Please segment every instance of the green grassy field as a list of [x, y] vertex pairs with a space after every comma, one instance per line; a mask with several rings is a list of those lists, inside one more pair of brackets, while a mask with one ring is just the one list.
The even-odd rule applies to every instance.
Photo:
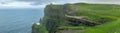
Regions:
[[[108, 4], [74, 4], [76, 5], [71, 5], [71, 7], [75, 12], [78, 16], [86, 16], [94, 20], [95, 21], [96, 21], [100, 18], [106, 18], [107, 19], [107, 23], [105, 23], [101, 25], [93, 27], [92, 27], [85, 29], [85, 32], [83, 33], [120, 33], [120, 5]], [[75, 10], [75, 9], [79, 9], [80, 10]]]
[[[47, 7], [49, 8], [46, 8], [46, 12], [45, 10], [46, 16], [44, 18], [45, 20], [43, 21], [48, 21], [46, 19], [48, 18], [46, 17], [50, 18], [52, 17], [47, 17], [52, 15], [53, 16], [57, 16], [53, 14], [55, 13], [55, 14], [59, 14], [58, 13], [66, 10], [67, 9], [63, 10], [62, 7], [64, 8], [66, 6], [67, 6], [66, 9], [68, 7], [67, 11], [68, 10], [71, 11], [76, 14], [74, 15], [77, 16], [83, 16], [88, 17], [88, 18], [96, 23], [99, 23], [101, 24], [96, 26], [73, 26], [69, 25], [65, 26], [67, 25], [64, 26], [64, 24], [68, 24], [67, 23], [63, 23], [63, 25], [61, 23], [60, 26], [56, 29], [55, 30], [59, 31], [58, 32], [62, 30], [63, 30], [63, 33], [66, 29], [66, 31], [69, 30], [67, 31], [72, 30], [78, 30], [78, 32], [73, 32], [76, 33], [81, 33], [81, 32], [84, 33], [120, 33], [120, 5], [110, 4], [83, 4], [79, 3], [81, 4], [68, 4], [61, 6], [63, 5], [58, 6], [60, 5], [52, 5]], [[49, 23], [50, 27], [52, 26], [54, 25], [58, 25], [60, 24], [58, 22], [54, 21], [54, 24], [52, 25], [53, 21], [52, 21], [50, 25]], [[105, 19], [103, 20], [102, 21], [105, 21], [102, 23], [99, 22], [101, 22], [101, 19]], [[54, 11], [54, 13], [53, 12], [50, 11]], [[62, 21], [63, 22], [63, 20], [59, 20]], [[54, 28], [52, 28], [49, 29], [53, 29]], [[55, 24], [57, 23], [58, 23], [59, 24]], [[51, 9], [52, 8], [54, 9]], [[80, 32], [79, 31], [80, 29]]]

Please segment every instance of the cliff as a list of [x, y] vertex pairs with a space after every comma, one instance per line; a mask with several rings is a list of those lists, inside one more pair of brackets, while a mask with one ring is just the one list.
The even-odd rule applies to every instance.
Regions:
[[[89, 30], [88, 28], [90, 27], [92, 28], [96, 26], [98, 26], [104, 24], [108, 22], [115, 21], [116, 20], [118, 15], [114, 16], [110, 16], [114, 14], [108, 14], [110, 13], [107, 14], [107, 12], [111, 12], [112, 11], [108, 11], [106, 10], [110, 10], [112, 7], [112, 6], [119, 6], [117, 5], [103, 4], [89, 4], [81, 3], [77, 3], [75, 4], [71, 4], [57, 5], [53, 5], [51, 4], [46, 6], [45, 10], [44, 8], [44, 13], [45, 15], [41, 23], [43, 27], [40, 28], [39, 26], [39, 28], [35, 25], [33, 25], [33, 32], [31, 33], [37, 33], [35, 32], [40, 33], [48, 31], [47, 33], [80, 33], [85, 32], [86, 29], [87, 31], [87, 28], [89, 32]], [[107, 6], [111, 7], [111, 8], [103, 8], [105, 9], [101, 8], [101, 7], [105, 6], [103, 7]], [[106, 13], [102, 13], [103, 11], [107, 11], [106, 12]], [[42, 30], [40, 29], [44, 29], [44, 31]], [[43, 32], [40, 32], [41, 31]]]
[[32, 33], [48, 33], [48, 32], [45, 27], [46, 26], [35, 24], [33, 24], [32, 29]]

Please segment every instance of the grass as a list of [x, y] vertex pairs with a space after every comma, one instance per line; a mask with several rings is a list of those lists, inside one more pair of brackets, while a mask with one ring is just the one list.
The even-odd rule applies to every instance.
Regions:
[[116, 33], [114, 32], [120, 33], [120, 19], [116, 20], [118, 21], [114, 21], [110, 23], [108, 23], [98, 26], [91, 28], [87, 29], [85, 33]]
[[84, 32], [84, 28], [85, 29], [87, 28], [83, 26], [63, 26], [59, 27], [56, 31], [58, 32], [60, 31], [65, 32], [69, 32], [67, 31], [76, 33], [80, 32]]
[[[105, 18], [107, 21], [108, 22], [101, 25], [89, 28], [85, 29], [85, 32], [83, 33], [120, 33], [120, 5], [108, 4], [74, 4], [76, 5], [72, 5], [71, 7], [78, 16], [86, 16], [90, 18], [95, 21], [97, 21], [101, 18]], [[79, 9], [80, 10], [75, 10], [75, 8]]]
[[[84, 33], [120, 33], [120, 5], [115, 5], [115, 4], [72, 4], [72, 5], [70, 5], [71, 7], [70, 9], [71, 9], [71, 11], [74, 11], [76, 13], [77, 16], [85, 16], [93, 20], [93, 21], [98, 22], [100, 18], [101, 19], [101, 18], [105, 18], [106, 21], [105, 21], [106, 23], [102, 24], [102, 25], [99, 25], [94, 27], [81, 27], [81, 26], [77, 26], [76, 28], [75, 26], [61, 26], [61, 27], [59, 27], [58, 29], [66, 29], [66, 30], [69, 30], [70, 29], [70, 30], [84, 30], [85, 32]], [[61, 9], [61, 5], [59, 6], [54, 5], [50, 7], [56, 8], [51, 11], [55, 11], [58, 12], [59, 10], [58, 9], [60, 9], [60, 11], [62, 11], [62, 9]], [[51, 9], [48, 8], [50, 11]], [[47, 19], [47, 18], [44, 18]], [[55, 10], [55, 9], [57, 9]], [[80, 33], [78, 32], [78, 33]], [[52, 13], [53, 13], [53, 12]], [[55, 12], [54, 12], [55, 13]]]
[[82, 30], [86, 28], [82, 26], [63, 26], [58, 28], [60, 30], [64, 29], [67, 30]]
[[46, 30], [45, 26], [41, 25], [33, 24], [32, 29], [33, 27], [32, 32], [33, 33], [48, 33], [47, 28]]

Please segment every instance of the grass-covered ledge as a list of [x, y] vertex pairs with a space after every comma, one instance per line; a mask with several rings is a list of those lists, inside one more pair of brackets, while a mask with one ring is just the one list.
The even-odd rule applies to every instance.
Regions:
[[33, 23], [32, 29], [32, 33], [48, 33], [48, 32], [45, 27], [45, 26], [38, 24], [40, 23], [35, 23], [34, 25]]

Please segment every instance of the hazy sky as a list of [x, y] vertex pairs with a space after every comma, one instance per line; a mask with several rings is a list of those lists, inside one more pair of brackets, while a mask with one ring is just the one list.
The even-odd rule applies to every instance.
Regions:
[[63, 3], [75, 3], [79, 2], [92, 3], [102, 3], [115, 4], [120, 4], [120, 0], [42, 0], [39, 2], [44, 3], [51, 3], [49, 2], [60, 3], [58, 2]]
[[0, 8], [37, 8], [44, 7], [44, 5], [40, 5], [40, 0], [0, 0]]
[[44, 7], [45, 4], [51, 3], [58, 4], [71, 3], [83, 2], [88, 3], [102, 3], [115, 4], [120, 4], [120, 0], [0, 0], [0, 8], [35, 8]]

